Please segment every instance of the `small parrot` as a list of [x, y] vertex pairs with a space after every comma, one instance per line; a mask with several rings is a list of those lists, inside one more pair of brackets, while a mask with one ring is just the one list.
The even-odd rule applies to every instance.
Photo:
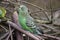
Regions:
[[0, 7], [0, 18], [4, 18], [6, 13], [6, 10], [2, 7]]
[[38, 28], [35, 23], [33, 18], [29, 15], [28, 8], [24, 5], [20, 5], [20, 8], [19, 6], [17, 13], [18, 11], [18, 20], [23, 29], [34, 34], [43, 34], [44, 33], [40, 28], [39, 30], [39, 26]]
[[6, 11], [5, 8], [0, 6], [0, 19], [2, 20], [6, 19], [5, 18]]

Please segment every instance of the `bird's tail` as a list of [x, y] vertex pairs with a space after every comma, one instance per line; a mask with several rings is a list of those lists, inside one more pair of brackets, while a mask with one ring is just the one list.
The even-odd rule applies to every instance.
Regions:
[[39, 29], [41, 28], [36, 28], [36, 31], [38, 35], [40, 34], [44, 34], [43, 30]]

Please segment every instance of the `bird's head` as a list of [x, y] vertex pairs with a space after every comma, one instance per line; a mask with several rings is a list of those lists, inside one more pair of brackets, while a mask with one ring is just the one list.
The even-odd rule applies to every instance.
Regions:
[[28, 9], [25, 5], [21, 5], [20, 8], [20, 10], [24, 11], [22, 12], [27, 12], [28, 10]]
[[25, 15], [29, 14], [28, 13], [28, 8], [24, 5], [20, 5], [19, 10], [18, 8], [18, 13]]

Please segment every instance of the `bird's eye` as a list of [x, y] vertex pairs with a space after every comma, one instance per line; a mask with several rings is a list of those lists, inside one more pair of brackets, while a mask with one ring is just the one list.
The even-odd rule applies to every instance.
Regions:
[[23, 6], [22, 8], [21, 8], [23, 12], [24, 10]]

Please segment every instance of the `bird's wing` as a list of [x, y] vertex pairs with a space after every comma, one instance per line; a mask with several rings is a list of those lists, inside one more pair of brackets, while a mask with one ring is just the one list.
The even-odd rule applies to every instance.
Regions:
[[34, 20], [30, 15], [28, 16], [27, 16], [26, 20], [27, 18], [26, 22], [27, 26], [31, 27], [29, 28], [34, 28], [35, 26]]
[[34, 32], [34, 33], [39, 34], [43, 34], [43, 31], [38, 27], [36, 25], [33, 18], [31, 16], [27, 16], [27, 23], [26, 21], [27, 26], [31, 28]]

